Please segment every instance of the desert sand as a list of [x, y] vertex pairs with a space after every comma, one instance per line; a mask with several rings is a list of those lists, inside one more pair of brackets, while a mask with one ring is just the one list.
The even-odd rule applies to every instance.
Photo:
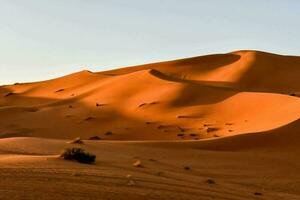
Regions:
[[[278, 55], [264, 52], [244, 50], [230, 53], [204, 56], [136, 66], [101, 72], [82, 71], [52, 80], [30, 83], [19, 83], [0, 87], [0, 199], [169, 199], [224, 199], [231, 200], [258, 199], [300, 200], [300, 76], [300, 57]], [[78, 146], [98, 156], [95, 164], [89, 165], [61, 159], [59, 155], [64, 148]], [[71, 144], [67, 141], [77, 137], [83, 138], [84, 144]], [[101, 140], [88, 140], [94, 136], [98, 136]], [[141, 163], [137, 166], [133, 166], [137, 162]]]

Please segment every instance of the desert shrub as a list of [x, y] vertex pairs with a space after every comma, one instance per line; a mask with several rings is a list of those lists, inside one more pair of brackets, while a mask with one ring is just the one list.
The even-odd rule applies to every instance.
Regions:
[[61, 154], [61, 157], [66, 160], [75, 160], [81, 163], [85, 163], [89, 164], [94, 163], [96, 159], [96, 157], [97, 156], [84, 151], [86, 150], [79, 148], [72, 147], [74, 148], [68, 148], [64, 150]]

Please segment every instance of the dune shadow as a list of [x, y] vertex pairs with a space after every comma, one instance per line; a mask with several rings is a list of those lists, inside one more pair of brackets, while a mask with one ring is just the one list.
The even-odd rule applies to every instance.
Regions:
[[199, 81], [187, 80], [169, 76], [157, 70], [151, 70], [150, 72], [152, 75], [164, 80], [180, 83], [182, 84], [182, 89], [175, 98], [171, 101], [170, 106], [191, 106], [208, 104], [212, 104], [220, 102], [240, 92], [232, 89], [230, 83], [219, 82], [203, 81]]
[[206, 87], [196, 84], [184, 84], [183, 88], [181, 90], [176, 97], [172, 100], [171, 105], [175, 107], [188, 106], [206, 105], [213, 104], [224, 101], [225, 100], [237, 94], [237, 92], [231, 91], [225, 91], [221, 89], [212, 88]]
[[290, 94], [294, 92], [300, 92], [300, 83], [299, 79], [300, 69], [300, 57], [294, 56], [284, 56], [262, 52], [256, 52], [254, 55], [255, 58], [251, 61], [251, 65], [239, 80], [236, 81], [235, 86], [237, 88], [244, 91], [255, 92], [278, 93]]

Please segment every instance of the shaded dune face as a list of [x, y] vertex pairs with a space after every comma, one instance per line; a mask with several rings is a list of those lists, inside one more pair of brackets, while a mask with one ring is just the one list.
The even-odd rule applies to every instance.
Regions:
[[[59, 138], [63, 139], [77, 137], [88, 138], [92, 136], [98, 136], [105, 140], [198, 140], [210, 138], [215, 138], [260, 132], [268, 133], [286, 127], [300, 117], [300, 101], [297, 96], [300, 92], [300, 57], [284, 56], [254, 51], [238, 51], [233, 53], [204, 56], [124, 68], [96, 73], [84, 71], [55, 79], [41, 82], [10, 85], [0, 87], [0, 137], [31, 136], [49, 138]], [[293, 127], [298, 128], [297, 122]]]

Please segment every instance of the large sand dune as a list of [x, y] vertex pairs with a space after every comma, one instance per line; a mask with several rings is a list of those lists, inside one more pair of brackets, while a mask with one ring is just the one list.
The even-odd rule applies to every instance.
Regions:
[[[300, 134], [300, 78], [300, 57], [278, 55], [255, 51], [239, 51], [226, 54], [212, 55], [124, 68], [96, 73], [84, 71], [55, 79], [41, 82], [18, 84], [0, 87], [0, 138], [0, 174], [7, 182], [0, 182], [0, 199], [9, 195], [16, 198], [36, 198], [55, 199], [67, 197], [71, 199], [198, 199], [300, 199]], [[89, 166], [60, 160], [56, 157], [64, 147], [69, 145], [65, 141], [77, 137], [87, 139], [93, 136], [99, 136], [102, 141], [86, 141], [83, 146], [98, 156], [97, 165]], [[144, 168], [138, 169], [130, 165], [137, 159], [142, 160]], [[213, 185], [204, 182], [208, 179], [213, 179], [218, 183]], [[264, 195], [254, 195], [257, 191]], [[52, 194], [44, 197], [43, 193]], [[186, 165], [192, 169], [185, 170]]]
[[[288, 124], [300, 118], [300, 99], [289, 95], [297, 95], [300, 79], [298, 78], [300, 61], [299, 57], [280, 56], [261, 52], [247, 51], [241, 51], [227, 54], [207, 56], [119, 69], [105, 72], [95, 73], [84, 71], [56, 79], [37, 83], [19, 84], [1, 87], [0, 108], [0, 136], [4, 137], [19, 136], [30, 136], [52, 138], [70, 138], [80, 136], [84, 138], [97, 135], [105, 139], [129, 140], [196, 139], [218, 137], [271, 130]], [[114, 133], [108, 137], [104, 134], [109, 131]]]

